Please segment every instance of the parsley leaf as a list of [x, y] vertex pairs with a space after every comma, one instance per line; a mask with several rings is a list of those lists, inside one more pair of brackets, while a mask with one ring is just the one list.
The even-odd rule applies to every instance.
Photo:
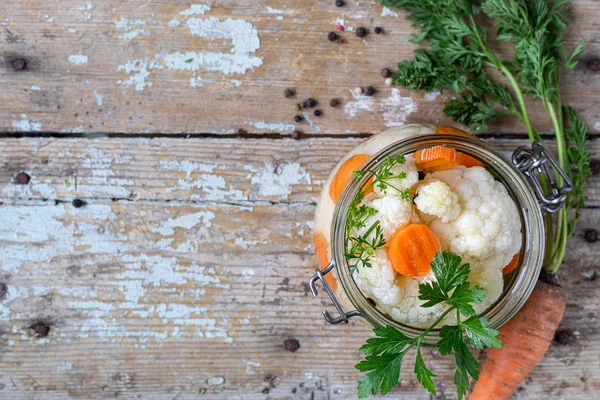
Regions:
[[375, 355], [399, 352], [403, 351], [405, 347], [414, 343], [414, 339], [410, 338], [391, 326], [382, 326], [374, 329], [374, 333], [379, 337], [368, 339], [365, 345], [364, 345], [358, 350], [368, 355]]
[[360, 372], [373, 371], [361, 377], [358, 381], [358, 392], [359, 398], [364, 398], [370, 395], [376, 395], [380, 389], [383, 396], [387, 394], [392, 388], [396, 386], [399, 380], [400, 372], [402, 361], [408, 350], [398, 353], [390, 353], [382, 355], [370, 355], [364, 360], [355, 366]]
[[[421, 353], [421, 341], [429, 332], [442, 323], [450, 312], [456, 311], [457, 325], [443, 325], [439, 333], [440, 338], [435, 345], [443, 357], [454, 353], [456, 368], [454, 379], [459, 399], [464, 398], [469, 386], [469, 378], [478, 379], [479, 365], [469, 350], [465, 337], [474, 348], [482, 350], [485, 346], [499, 348], [502, 344], [498, 337], [498, 331], [488, 328], [489, 322], [486, 318], [476, 316], [472, 304], [480, 304], [488, 291], [478, 286], [472, 286], [468, 279], [470, 269], [468, 264], [463, 264], [460, 256], [448, 251], [437, 253], [431, 265], [436, 281], [419, 285], [419, 299], [424, 301], [423, 308], [431, 307], [444, 302], [448, 307], [422, 334], [415, 338], [408, 337], [392, 326], [378, 327], [373, 330], [377, 337], [369, 339], [359, 350], [367, 355], [365, 360], [355, 366], [362, 372], [371, 371], [359, 379], [359, 398], [374, 395], [380, 390], [382, 394], [388, 393], [398, 383], [401, 364], [404, 357], [412, 348], [416, 346], [416, 354], [414, 370], [418, 381], [432, 394], [436, 395], [435, 384], [433, 379], [436, 375], [427, 368]], [[464, 321], [461, 320], [461, 315], [471, 317]]]
[[498, 331], [493, 329], [488, 328], [489, 320], [484, 317], [472, 317], [467, 320], [461, 322], [461, 326], [469, 339], [470, 345], [476, 349], [481, 350], [485, 347], [494, 348], [502, 348], [502, 343], [500, 339], [498, 339]]
[[458, 255], [449, 251], [437, 252], [431, 265], [431, 268], [442, 291], [449, 292], [454, 288], [464, 283], [467, 279], [470, 272], [470, 268], [469, 264], [461, 264], [462, 260]]
[[480, 304], [487, 294], [487, 290], [477, 286], [470, 287], [470, 283], [466, 282], [456, 288], [447, 302], [458, 310], [463, 316], [470, 316], [476, 314], [472, 304]]
[[435, 384], [432, 378], [436, 376], [426, 366], [421, 356], [420, 345], [417, 349], [417, 353], [414, 370], [418, 380], [432, 395], [436, 396]]

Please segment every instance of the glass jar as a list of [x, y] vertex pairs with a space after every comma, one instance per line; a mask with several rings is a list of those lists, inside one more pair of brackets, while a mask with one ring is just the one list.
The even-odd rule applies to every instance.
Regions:
[[[538, 142], [531, 148], [520, 147], [513, 155], [512, 163], [485, 142], [455, 128], [431, 125], [410, 125], [400, 128], [395, 128], [374, 136], [360, 144], [338, 163], [327, 180], [318, 203], [315, 219], [315, 246], [320, 268], [310, 280], [310, 286], [313, 296], [317, 296], [316, 283], [320, 281], [340, 316], [334, 317], [327, 311], [323, 312], [325, 318], [330, 324], [347, 323], [349, 318], [361, 315], [371, 326], [390, 325], [407, 335], [414, 337], [419, 335], [425, 330], [397, 322], [377, 309], [362, 293], [350, 273], [345, 255], [346, 237], [346, 224], [349, 205], [372, 176], [366, 172], [361, 180], [351, 179], [335, 205], [332, 199], [338, 196], [332, 193], [332, 182], [339, 168], [352, 157], [361, 156], [359, 170], [377, 170], [387, 157], [399, 154], [411, 154], [421, 149], [439, 145], [446, 145], [481, 161], [492, 175], [506, 187], [518, 209], [522, 225], [522, 245], [517, 268], [510, 274], [504, 277], [504, 289], [499, 299], [482, 314], [490, 320], [490, 327], [496, 329], [513, 317], [525, 302], [534, 288], [541, 270], [545, 251], [545, 234], [543, 212], [556, 212], [562, 205], [570, 188], [570, 181], [549, 153]], [[439, 328], [428, 333], [422, 344], [434, 345], [439, 338]], [[556, 188], [554, 177], [555, 172], [564, 179], [564, 188]], [[543, 174], [550, 187], [544, 190], [539, 178]]]

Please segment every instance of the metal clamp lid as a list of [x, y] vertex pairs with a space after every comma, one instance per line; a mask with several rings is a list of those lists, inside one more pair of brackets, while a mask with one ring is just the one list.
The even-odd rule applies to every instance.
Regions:
[[310, 280], [309, 284], [313, 297], [317, 297], [318, 293], [315, 284], [317, 280], [319, 280], [335, 306], [340, 316], [334, 319], [327, 310], [323, 310], [323, 315], [327, 322], [333, 325], [343, 322], [347, 324], [349, 319], [356, 316], [360, 316], [360, 312], [356, 310], [346, 313], [344, 311], [340, 303], [324, 278], [324, 276], [332, 271], [334, 267], [333, 261], [323, 270], [316, 269], [316, 273]]
[[[571, 192], [573, 188], [571, 180], [552, 155], [541, 143], [537, 141], [533, 143], [531, 148], [524, 146], [517, 148], [512, 156], [512, 162], [520, 171], [532, 181], [535, 190], [542, 209], [549, 213], [557, 213], [564, 205], [567, 198], [567, 193]], [[557, 174], [562, 180], [562, 187], [559, 187], [557, 183]]]

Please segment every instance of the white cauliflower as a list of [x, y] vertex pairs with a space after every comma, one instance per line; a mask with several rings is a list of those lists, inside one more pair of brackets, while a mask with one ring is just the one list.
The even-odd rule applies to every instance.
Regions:
[[[406, 155], [404, 164], [397, 164], [391, 168], [390, 172], [395, 176], [399, 176], [402, 172], [405, 174], [405, 178], [394, 178], [384, 181], [388, 184], [401, 191], [412, 188], [419, 180], [418, 172], [415, 165], [415, 161], [413, 155]], [[374, 188], [375, 193], [379, 196], [394, 195], [399, 194], [395, 189], [388, 187], [385, 194], [376, 184]]]
[[439, 217], [429, 222], [429, 226], [441, 241], [443, 249], [447, 249], [459, 255], [466, 262], [483, 265], [487, 268], [501, 269], [508, 264], [514, 255], [518, 252], [522, 245], [521, 222], [515, 203], [502, 183], [495, 181], [492, 175], [486, 170], [480, 167], [467, 168], [460, 166], [449, 170], [432, 173], [425, 178], [426, 182], [436, 179], [446, 183], [458, 196], [461, 212], [457, 218], [449, 222]]
[[396, 321], [417, 327], [427, 327], [445, 311], [446, 307], [440, 304], [430, 308], [420, 307], [424, 302], [418, 299], [419, 293], [419, 283], [434, 280], [433, 273], [419, 278], [410, 278], [397, 274], [393, 269], [388, 258], [386, 249], [378, 249], [371, 258], [372, 268], [362, 266], [357, 269], [353, 276], [355, 281], [365, 296], [374, 300], [379, 310], [387, 314]]
[[458, 195], [452, 191], [446, 183], [436, 180], [430, 182], [420, 186], [417, 191], [417, 196], [415, 202], [417, 209], [423, 213], [440, 218], [445, 223], [455, 220], [461, 212]]
[[[414, 221], [419, 218], [415, 215], [412, 203], [398, 196], [390, 195], [384, 197], [378, 198], [372, 193], [364, 198], [363, 203], [375, 209], [378, 213], [368, 218], [365, 222], [365, 226], [359, 229], [353, 229], [353, 237], [363, 236], [366, 232], [375, 222], [379, 220], [386, 243], [388, 243], [393, 235], [397, 230]], [[369, 238], [373, 239], [373, 233]]]

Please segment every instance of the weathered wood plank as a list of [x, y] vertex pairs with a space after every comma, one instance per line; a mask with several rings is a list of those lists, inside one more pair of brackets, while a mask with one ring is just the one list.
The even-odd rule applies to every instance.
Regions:
[[[338, 8], [333, 1], [309, 0], [212, 0], [190, 7], [189, 1], [101, 1], [63, 0], [59, 2], [29, 1], [5, 1], [0, 13], [0, 40], [4, 43], [0, 79], [0, 131], [99, 132], [160, 133], [234, 132], [241, 128], [251, 132], [289, 132], [296, 128], [313, 133], [338, 133], [377, 132], [387, 127], [412, 122], [449, 122], [442, 114], [442, 97], [430, 102], [420, 93], [386, 87], [380, 74], [382, 67], [394, 67], [398, 62], [411, 56], [414, 46], [408, 42], [412, 29], [406, 21], [373, 1], [347, 1], [346, 7]], [[600, 75], [588, 68], [586, 60], [577, 70], [565, 74], [563, 88], [565, 103], [577, 107], [596, 134], [600, 128], [597, 93], [600, 86]], [[600, 50], [597, 38], [598, 7], [594, 0], [573, 0], [574, 21], [566, 40], [569, 48], [581, 40], [587, 41], [585, 60], [596, 57]], [[325, 112], [318, 118], [306, 113], [308, 122], [294, 124], [294, 103], [310, 96], [316, 98]], [[493, 132], [525, 132], [521, 124], [511, 118], [491, 126]], [[349, 28], [343, 34], [349, 44], [331, 43], [326, 37], [339, 21]], [[351, 30], [362, 25], [371, 30], [376, 26], [384, 26], [386, 33], [359, 39]], [[374, 85], [380, 91], [374, 98], [353, 96], [351, 92], [356, 86]], [[539, 107], [533, 107], [534, 121], [542, 132], [550, 129], [549, 121]], [[284, 99], [282, 93], [285, 87], [296, 87], [298, 94], [295, 99]], [[21, 57], [27, 61], [28, 70], [16, 71], [12, 63]], [[342, 106], [333, 110], [325, 104], [333, 97], [342, 99]]]
[[[138, 398], [195, 398], [202, 392], [209, 398], [246, 399], [284, 398], [295, 399], [355, 399], [357, 373], [352, 366], [361, 358], [357, 350], [370, 331], [357, 320], [346, 326], [328, 327], [319, 314], [322, 309], [331, 307], [325, 299], [311, 299], [306, 283], [315, 266], [310, 229], [314, 206], [301, 204], [238, 206], [214, 205], [175, 205], [153, 202], [115, 202], [96, 200], [82, 208], [21, 200], [0, 206], [0, 279], [9, 290], [0, 303], [0, 398]], [[562, 398], [594, 399], [600, 387], [598, 311], [600, 304], [598, 281], [589, 279], [591, 270], [598, 272], [597, 246], [584, 242], [579, 233], [570, 244], [566, 264], [560, 275], [569, 292], [568, 309], [562, 326], [579, 331], [579, 339], [570, 348], [554, 345], [518, 395], [517, 399]], [[441, 394], [453, 397], [452, 377], [447, 360], [428, 354], [427, 361], [438, 375]], [[408, 372], [396, 394], [404, 399], [430, 399]], [[26, 328], [39, 320], [50, 325], [50, 334], [45, 339], [33, 338]], [[283, 341], [291, 337], [298, 339], [301, 347], [295, 354], [284, 350]], [[583, 218], [594, 227], [600, 222], [598, 212], [586, 209]], [[270, 388], [270, 376], [277, 376]]]
[[[75, 197], [111, 199], [190, 201], [203, 202], [291, 202], [314, 203], [318, 198], [321, 186], [339, 159], [358, 143], [359, 139], [263, 140], [196, 139], [182, 140], [156, 139], [99, 139], [95, 140], [77, 139], [2, 139], [0, 143], [0, 199], [33, 199], [70, 200]], [[591, 177], [587, 190], [587, 206], [600, 206], [600, 175]], [[526, 145], [527, 141], [491, 140], [494, 146], [508, 155], [519, 146]], [[21, 172], [27, 172], [32, 178], [28, 186], [16, 184], [15, 177]], [[600, 142], [592, 141], [588, 150], [600, 154]]]

